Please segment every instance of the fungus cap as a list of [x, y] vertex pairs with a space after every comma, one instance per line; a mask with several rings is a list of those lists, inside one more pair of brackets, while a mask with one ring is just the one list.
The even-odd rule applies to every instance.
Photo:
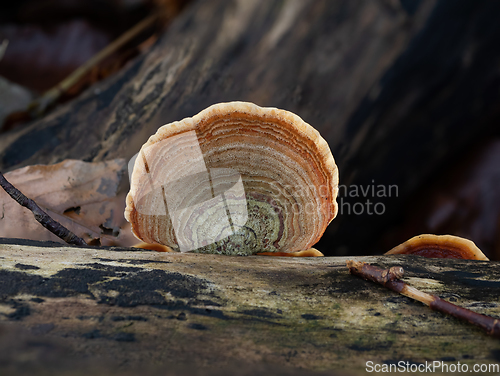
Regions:
[[451, 235], [443, 235], [423, 234], [414, 237], [387, 252], [386, 255], [395, 254], [409, 254], [418, 255], [430, 258], [453, 258], [460, 259], [483, 260], [489, 260], [475, 244], [470, 240]]
[[213, 105], [195, 116], [162, 126], [142, 147], [134, 163], [125, 216], [132, 225], [134, 234], [144, 242], [162, 244], [178, 251], [190, 251], [227, 254], [252, 254], [264, 252], [294, 252], [308, 249], [319, 240], [327, 226], [337, 213], [338, 170], [328, 144], [313, 127], [291, 112], [274, 108], [262, 108], [252, 103], [232, 102]]

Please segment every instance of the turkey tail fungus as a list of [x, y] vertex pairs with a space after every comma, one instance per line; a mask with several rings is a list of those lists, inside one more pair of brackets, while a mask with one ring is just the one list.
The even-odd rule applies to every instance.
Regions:
[[441, 235], [423, 234], [414, 237], [385, 253], [386, 255], [401, 254], [406, 254], [417, 255], [429, 258], [447, 258], [464, 259], [490, 261], [473, 242], [467, 239], [451, 235]]
[[[142, 147], [132, 163], [131, 185], [124, 217], [131, 223], [134, 234], [144, 242], [166, 245], [175, 251], [237, 255], [264, 253], [298, 252], [310, 249], [320, 238], [337, 213], [338, 170], [328, 145], [318, 131], [291, 112], [274, 108], [263, 108], [248, 102], [232, 102], [213, 105], [193, 117], [162, 126]], [[317, 251], [297, 255], [318, 255]]]

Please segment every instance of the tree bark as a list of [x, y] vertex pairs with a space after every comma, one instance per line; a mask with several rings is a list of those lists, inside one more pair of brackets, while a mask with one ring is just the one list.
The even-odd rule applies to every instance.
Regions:
[[[371, 190], [363, 197], [352, 197], [348, 192], [341, 202], [341, 214], [328, 229], [319, 248], [331, 254], [366, 254], [377, 250], [373, 243], [380, 232], [397, 219], [404, 201], [432, 176], [485, 134], [498, 121], [500, 69], [496, 62], [500, 56], [500, 25], [497, 21], [500, 3], [488, 1], [350, 1], [289, 0], [285, 1], [237, 1], [216, 0], [193, 2], [171, 26], [149, 52], [135, 60], [119, 74], [94, 86], [78, 98], [23, 129], [3, 134], [0, 143], [0, 169], [4, 170], [29, 164], [57, 162], [69, 158], [97, 161], [119, 157], [131, 157], [159, 126], [194, 114], [216, 102], [238, 100], [251, 101], [263, 106], [273, 106], [293, 111], [319, 130], [328, 141], [339, 166], [341, 183], [349, 191], [350, 187], [396, 186], [391, 196], [380, 197]], [[367, 200], [384, 208], [383, 215], [374, 216], [367, 213]], [[365, 211], [357, 216], [352, 206], [360, 201]]]
[[[348, 374], [365, 374], [366, 361], [385, 365], [404, 360], [415, 364], [442, 360], [449, 364], [465, 364], [472, 369], [473, 365], [500, 362], [498, 341], [474, 326], [431, 310], [426, 306], [382, 287], [349, 274], [345, 258], [321, 258], [233, 257], [197, 254], [162, 253], [126, 248], [85, 248], [53, 246], [40, 242], [20, 243], [3, 239], [0, 245], [0, 321], [0, 363], [5, 369], [32, 370], [35, 376], [48, 369], [60, 372], [77, 368], [84, 372], [97, 366], [99, 370], [120, 373], [141, 369], [146, 376], [151, 371], [179, 370], [179, 374], [220, 374], [222, 370], [240, 370], [248, 367], [248, 375], [279, 373], [306, 375], [328, 370], [343, 370]], [[372, 256], [355, 258], [381, 267], [402, 266], [405, 270], [404, 281], [414, 287], [480, 313], [498, 317], [499, 311], [500, 263], [444, 259], [428, 259], [412, 256]], [[191, 370], [204, 368], [204, 373], [195, 373]]]

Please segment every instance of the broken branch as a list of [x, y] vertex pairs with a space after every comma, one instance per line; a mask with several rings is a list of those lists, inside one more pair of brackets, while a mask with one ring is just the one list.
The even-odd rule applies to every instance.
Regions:
[[435, 295], [428, 294], [410, 286], [399, 280], [403, 276], [404, 270], [402, 267], [392, 267], [388, 269], [384, 269], [362, 262], [357, 262], [353, 260], [347, 260], [347, 266], [351, 274], [356, 275], [367, 280], [379, 283], [385, 287], [428, 305], [432, 309], [450, 315], [473, 324], [482, 328], [490, 335], [500, 338], [500, 320], [492, 317], [480, 314], [448, 302]]
[[22, 206], [27, 208], [33, 213], [35, 218], [40, 224], [67, 243], [74, 245], [86, 246], [88, 244], [82, 239], [53, 219], [32, 200], [28, 198], [21, 192], [5, 179], [4, 175], [0, 171], [0, 185], [5, 191], [11, 197]]

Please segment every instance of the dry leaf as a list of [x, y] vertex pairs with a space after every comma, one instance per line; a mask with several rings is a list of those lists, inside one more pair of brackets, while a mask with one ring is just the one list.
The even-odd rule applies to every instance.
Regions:
[[[122, 159], [117, 159], [105, 162], [91, 163], [74, 160], [67, 160], [55, 165], [40, 165], [28, 166], [5, 174], [5, 178], [28, 197], [32, 199], [43, 209], [56, 220], [89, 243], [95, 243], [98, 238], [103, 245], [114, 245], [129, 246], [137, 242], [131, 233], [123, 216], [126, 190], [122, 188], [127, 184], [126, 161]], [[22, 207], [2, 190], [0, 190], [0, 237], [19, 238], [35, 240], [50, 240], [60, 242], [64, 242], [41, 226], [30, 211]]]

